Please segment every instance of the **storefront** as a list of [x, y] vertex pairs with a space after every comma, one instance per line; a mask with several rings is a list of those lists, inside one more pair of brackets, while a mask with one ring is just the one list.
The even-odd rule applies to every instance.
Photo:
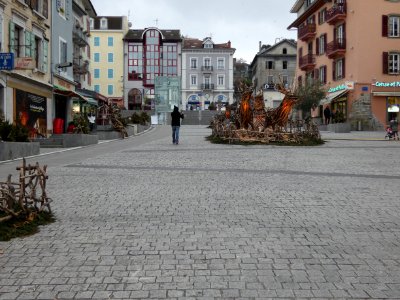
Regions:
[[387, 125], [394, 117], [400, 120], [400, 81], [386, 82], [377, 81], [373, 86], [372, 97], [372, 103], [373, 111], [383, 125]]
[[12, 104], [5, 102], [5, 114], [7, 118], [15, 122], [19, 122], [29, 130], [29, 138], [46, 137], [51, 133], [51, 125], [52, 97], [51, 86], [41, 82], [33, 80], [20, 74], [12, 74], [7, 77], [7, 86], [6, 99], [12, 99]]
[[320, 101], [319, 106], [318, 114], [316, 114], [315, 109], [313, 115], [319, 117], [324, 124], [326, 124], [325, 117], [323, 112], [327, 106], [330, 108], [331, 114], [331, 118], [330, 122], [335, 123], [344, 123], [348, 120], [349, 108], [349, 91], [354, 89], [354, 82], [345, 82], [347, 83], [329, 89], [325, 98]]

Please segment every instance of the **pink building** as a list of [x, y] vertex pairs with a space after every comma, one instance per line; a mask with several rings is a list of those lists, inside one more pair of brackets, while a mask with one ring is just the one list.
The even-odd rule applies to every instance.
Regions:
[[400, 118], [399, 110], [400, 104], [400, 79], [399, 75], [400, 51], [400, 0], [297, 0], [291, 10], [292, 13], [297, 13], [298, 17], [287, 29], [298, 28], [298, 63], [296, 74], [298, 84], [304, 84], [309, 79], [317, 79], [325, 85], [327, 91], [326, 98], [320, 101], [318, 116], [323, 116], [322, 110], [328, 105], [333, 112], [340, 112], [343, 116], [344, 122], [350, 124], [354, 131], [361, 123], [364, 129], [378, 129], [386, 125], [393, 117]]

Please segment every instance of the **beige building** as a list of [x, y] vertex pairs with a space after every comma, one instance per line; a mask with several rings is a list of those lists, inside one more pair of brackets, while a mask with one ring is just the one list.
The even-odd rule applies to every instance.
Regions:
[[92, 82], [94, 91], [103, 95], [115, 103], [123, 107], [123, 95], [124, 57], [124, 44], [123, 39], [125, 35], [129, 30], [128, 21], [126, 16], [117, 16], [111, 17], [103, 16], [99, 16], [90, 20], [90, 26], [92, 35], [91, 40], [91, 47], [93, 54], [91, 64], [91, 71], [93, 78]]
[[50, 49], [49, 45], [51, 33], [51, 25], [50, 14], [52, 1], [0, 0], [0, 50], [1, 54], [0, 61], [0, 112], [8, 121], [13, 122], [19, 120], [23, 126], [28, 127], [30, 137], [45, 136], [51, 133], [52, 111], [52, 95], [51, 74], [49, 65], [50, 59]]
[[330, 106], [331, 110], [342, 114], [344, 123], [351, 124], [352, 128], [376, 129], [386, 125], [394, 117], [399, 118], [400, 96], [400, 79], [399, 75], [400, 51], [400, 0], [394, 0], [296, 0], [290, 12], [297, 13], [297, 18], [288, 28], [298, 28], [298, 41], [297, 46], [298, 62], [296, 74], [298, 84], [303, 84], [310, 79], [317, 79], [325, 85], [327, 92], [326, 98], [321, 100], [319, 108], [316, 115], [322, 116], [322, 112], [325, 106]]

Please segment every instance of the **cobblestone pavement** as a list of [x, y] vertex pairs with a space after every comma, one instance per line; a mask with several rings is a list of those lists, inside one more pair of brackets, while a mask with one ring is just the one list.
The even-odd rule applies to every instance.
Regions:
[[211, 133], [208, 128], [183, 126], [181, 130], [181, 145], [172, 145], [169, 128], [157, 128], [166, 132], [165, 138], [138, 145], [133, 138], [130, 149], [104, 155], [56, 168], [49, 167], [48, 192], [54, 200], [53, 207], [58, 221], [43, 228], [33, 236], [0, 243], [0, 299], [282, 299], [383, 298], [400, 299], [400, 170], [399, 165], [400, 141], [331, 140], [319, 147], [246, 146], [210, 144], [203, 138]]

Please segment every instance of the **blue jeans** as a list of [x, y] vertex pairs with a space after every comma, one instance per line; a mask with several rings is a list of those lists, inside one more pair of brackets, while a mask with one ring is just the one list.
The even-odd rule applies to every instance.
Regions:
[[173, 144], [178, 144], [179, 142], [179, 134], [180, 126], [172, 126], [172, 138]]

